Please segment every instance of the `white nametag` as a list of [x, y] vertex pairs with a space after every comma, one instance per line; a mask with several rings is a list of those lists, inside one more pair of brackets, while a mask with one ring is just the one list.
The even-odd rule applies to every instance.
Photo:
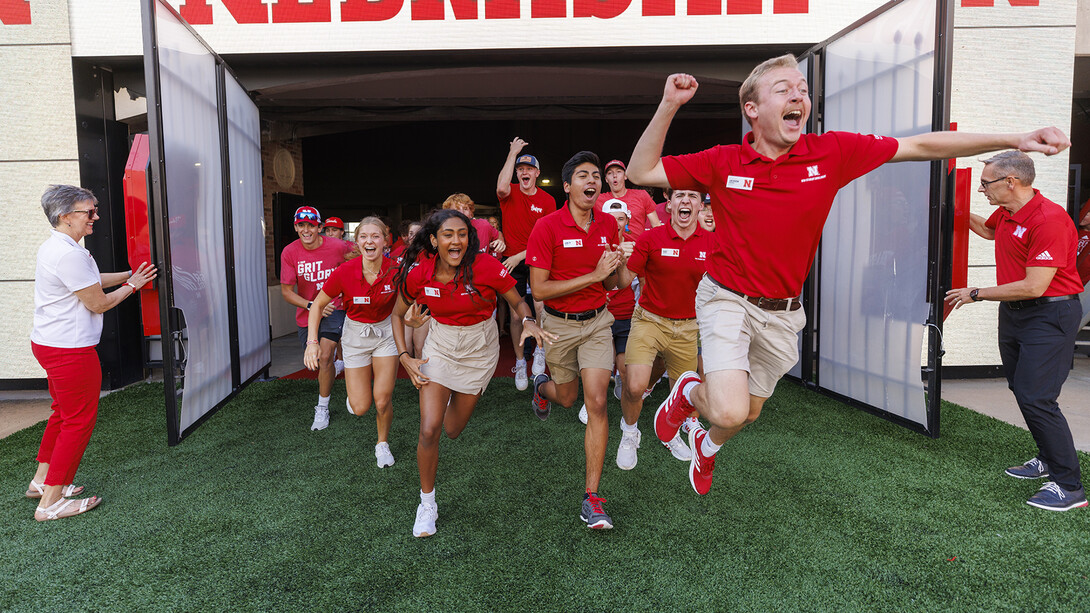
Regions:
[[425, 296], [440, 298], [440, 292], [438, 288], [428, 287], [424, 287], [424, 292]]
[[582, 247], [582, 239], [564, 239], [563, 242], [563, 247], [568, 248], [573, 248]]
[[370, 304], [370, 297], [366, 296], [357, 296], [353, 298], [353, 304], [361, 304], [366, 305]]
[[661, 248], [661, 256], [666, 257], [680, 257], [680, 249]]
[[754, 182], [754, 179], [750, 177], [745, 177], [729, 175], [726, 184], [726, 188], [746, 190], [752, 190]]

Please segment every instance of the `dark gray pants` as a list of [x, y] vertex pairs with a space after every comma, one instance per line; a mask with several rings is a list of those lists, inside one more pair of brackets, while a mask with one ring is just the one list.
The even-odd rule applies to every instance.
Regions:
[[1075, 340], [1082, 314], [1081, 305], [1077, 299], [1043, 304], [1015, 310], [1002, 303], [999, 310], [999, 347], [1006, 378], [1039, 451], [1038, 458], [1048, 465], [1051, 479], [1068, 491], [1082, 488], [1079, 463], [1070, 428], [1056, 401], [1072, 365]]

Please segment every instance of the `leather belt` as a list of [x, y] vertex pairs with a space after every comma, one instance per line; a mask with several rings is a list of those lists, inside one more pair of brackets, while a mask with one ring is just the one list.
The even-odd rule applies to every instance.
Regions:
[[578, 313], [567, 313], [545, 306], [545, 311], [551, 315], [567, 320], [580, 321], [584, 321], [589, 320], [597, 316], [600, 312], [606, 308], [604, 305], [598, 308]]
[[715, 285], [740, 297], [757, 307], [763, 310], [772, 311], [795, 311], [802, 307], [799, 298], [774, 299], [747, 295], [740, 291], [733, 289], [722, 284], [710, 275], [706, 275]]
[[1020, 310], [1029, 307], [1044, 304], [1079, 299], [1079, 295], [1074, 295], [1054, 296], [1048, 296], [1035, 299], [1018, 301], [1007, 301], [1003, 303], [1013, 310]]

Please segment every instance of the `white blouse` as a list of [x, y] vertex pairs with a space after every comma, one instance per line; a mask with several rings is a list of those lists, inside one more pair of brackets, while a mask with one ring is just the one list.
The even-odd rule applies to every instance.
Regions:
[[96, 346], [100, 341], [103, 317], [84, 306], [74, 292], [101, 283], [101, 275], [96, 263], [90, 253], [69, 236], [53, 229], [51, 236], [38, 250], [35, 280], [34, 304], [34, 324], [30, 340], [39, 345], [61, 348], [79, 348]]

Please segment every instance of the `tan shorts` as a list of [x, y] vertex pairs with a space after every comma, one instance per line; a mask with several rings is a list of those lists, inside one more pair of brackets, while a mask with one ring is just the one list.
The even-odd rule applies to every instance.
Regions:
[[389, 317], [383, 321], [371, 324], [359, 322], [346, 318], [342, 331], [341, 339], [345, 368], [361, 368], [371, 365], [373, 357], [392, 357], [397, 356], [397, 348], [392, 333], [391, 318]]
[[764, 398], [771, 396], [779, 379], [798, 361], [798, 332], [805, 326], [806, 318], [803, 308], [793, 311], [767, 311], [759, 308], [733, 293], [723, 289], [705, 276], [697, 286], [696, 307], [705, 373], [723, 370], [746, 370], [749, 374], [749, 390], [751, 395]]
[[429, 332], [422, 351], [422, 357], [429, 360], [421, 366], [421, 371], [433, 382], [438, 383], [453, 391], [473, 395], [483, 393], [495, 373], [499, 355], [498, 328], [490, 318], [469, 326], [456, 326], [444, 324], [432, 319]]
[[681, 374], [687, 371], [697, 371], [697, 350], [698, 326], [695, 319], [675, 320], [657, 315], [637, 306], [633, 312], [632, 323], [625, 360], [626, 365], [641, 365], [652, 366], [657, 355], [663, 355], [666, 362], [667, 371], [671, 380], [676, 381]]
[[550, 370], [550, 376], [555, 383], [562, 384], [573, 381], [578, 378], [581, 368], [601, 368], [612, 372], [614, 367], [613, 337], [611, 327], [615, 319], [607, 308], [592, 319], [581, 321], [569, 320], [552, 315], [542, 310], [541, 315], [541, 325], [544, 330], [557, 335], [560, 338], [545, 346], [546, 362]]

